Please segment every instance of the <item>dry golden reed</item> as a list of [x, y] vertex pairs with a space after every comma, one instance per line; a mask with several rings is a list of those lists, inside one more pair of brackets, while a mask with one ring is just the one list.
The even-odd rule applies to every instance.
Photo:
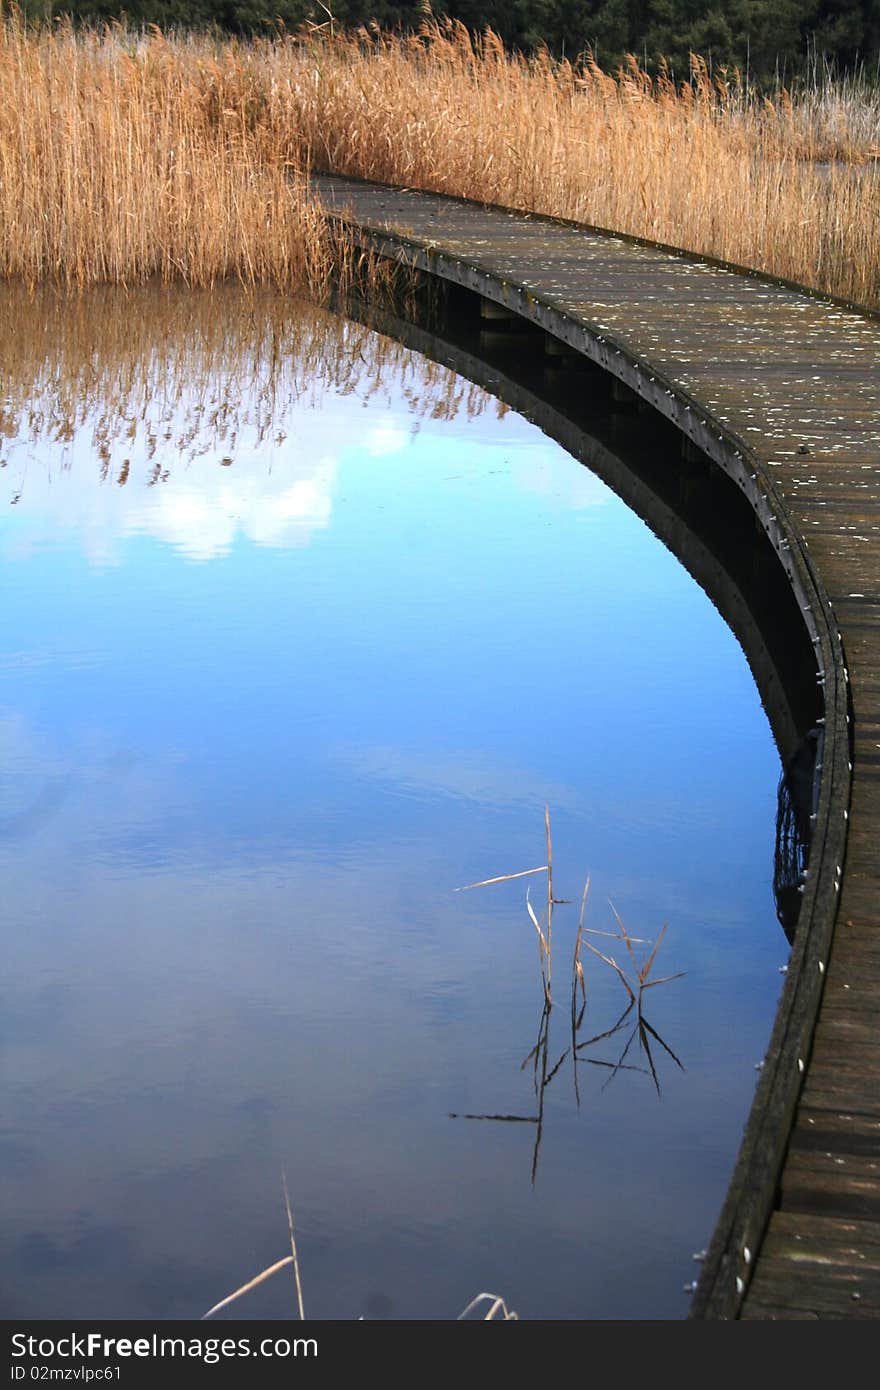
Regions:
[[711, 75], [696, 57], [686, 81], [648, 77], [635, 60], [612, 78], [587, 57], [576, 64], [507, 53], [492, 32], [475, 39], [457, 22], [426, 20], [419, 35], [314, 33], [252, 42], [129, 32], [117, 27], [77, 35], [65, 25], [33, 33], [8, 11], [0, 37], [0, 273], [33, 283], [48, 276], [69, 284], [180, 278], [197, 285], [230, 276], [326, 292], [339, 253], [307, 191], [308, 168], [330, 169], [582, 220], [754, 267], [875, 307], [880, 305], [880, 157], [877, 94], [826, 81], [799, 95], [754, 96], [736, 74]]
[[326, 294], [334, 267], [334, 250], [318, 208], [308, 196], [301, 164], [271, 157], [261, 139], [262, 110], [259, 93], [248, 74], [253, 58], [230, 44], [215, 47], [204, 40], [134, 39], [119, 28], [76, 35], [68, 25], [33, 34], [12, 14], [0, 30], [0, 274], [33, 284], [49, 278], [74, 287], [98, 282], [135, 283], [154, 277], [205, 286], [226, 276], [302, 289], [320, 298]]

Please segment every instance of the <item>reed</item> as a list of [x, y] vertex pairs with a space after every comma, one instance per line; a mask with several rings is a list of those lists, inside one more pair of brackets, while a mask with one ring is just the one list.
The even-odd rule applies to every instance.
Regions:
[[[576, 1034], [586, 1006], [586, 979], [581, 958], [584, 941], [584, 928], [586, 905], [591, 881], [588, 873], [581, 898], [572, 964], [571, 989], [571, 1008], [572, 1036]], [[577, 1011], [577, 994], [579, 988], [581, 995], [581, 1010]]]
[[365, 271], [350, 243], [337, 242], [306, 188], [309, 168], [330, 169], [581, 220], [740, 263], [875, 307], [880, 306], [880, 138], [880, 96], [853, 80], [842, 83], [819, 71], [809, 88], [758, 95], [738, 73], [711, 73], [699, 57], [682, 81], [666, 71], [652, 77], [634, 60], [612, 77], [587, 55], [573, 63], [507, 53], [491, 31], [476, 39], [458, 22], [426, 19], [418, 36], [390, 35], [377, 29], [346, 34], [330, 22], [301, 34], [245, 43], [206, 37], [131, 33], [118, 26], [78, 33], [63, 24], [33, 33], [7, 8], [0, 19], [0, 275], [80, 285], [102, 280], [129, 283], [153, 277], [207, 286], [224, 277], [298, 287], [324, 298], [332, 279]]
[[30, 286], [48, 279], [72, 288], [100, 282], [131, 284], [155, 278], [206, 286], [226, 277], [302, 291], [325, 300], [334, 281], [353, 279], [364, 264], [343, 236], [331, 235], [319, 209], [307, 192], [307, 169], [300, 159], [274, 158], [262, 138], [265, 109], [250, 55], [233, 44], [213, 45], [206, 39], [135, 38], [119, 27], [77, 33], [67, 24], [32, 33], [13, 10], [0, 25], [0, 276], [19, 278]]
[[508, 1307], [503, 1297], [487, 1292], [483, 1292], [476, 1296], [459, 1315], [458, 1320], [466, 1320], [478, 1308], [484, 1306], [488, 1307], [481, 1320], [519, 1320], [519, 1314]]
[[525, 903], [528, 916], [537, 933], [538, 943], [539, 965], [545, 1004], [545, 1013], [552, 1009], [552, 932], [553, 908], [560, 901], [553, 896], [553, 880], [552, 840], [550, 822], [549, 807], [545, 806], [545, 838], [547, 862], [534, 868], [493, 877], [460, 887], [453, 891], [459, 892], [489, 886], [539, 874], [546, 874], [546, 912], [539, 918], [534, 909], [527, 889]]
[[[631, 935], [613, 903], [609, 903], [618, 930], [608, 931], [584, 925], [591, 880], [588, 873], [581, 896], [573, 951], [570, 985], [570, 1043], [552, 1067], [549, 1061], [550, 1024], [553, 1007], [551, 987], [552, 971], [552, 925], [554, 908], [570, 901], [555, 896], [553, 884], [553, 854], [549, 807], [544, 810], [546, 864], [482, 880], [454, 891], [465, 891], [542, 874], [546, 875], [547, 907], [539, 919], [526, 892], [526, 909], [539, 941], [539, 965], [544, 999], [537, 1041], [522, 1064], [523, 1070], [532, 1063], [537, 1107], [534, 1115], [476, 1113], [464, 1114], [452, 1113], [451, 1118], [533, 1124], [535, 1131], [531, 1176], [534, 1185], [543, 1130], [545, 1092], [567, 1058], [571, 1055], [575, 1098], [580, 1106], [578, 1063], [583, 1061], [609, 1070], [607, 1086], [621, 1070], [645, 1072], [644, 1068], [625, 1062], [636, 1036], [658, 1096], [661, 1088], [651, 1049], [651, 1039], [659, 1044], [680, 1069], [684, 1069], [680, 1060], [648, 1020], [643, 1009], [646, 990], [684, 977], [682, 971], [652, 979], [652, 972], [668, 926], [663, 925], [653, 942]], [[625, 1009], [613, 1025], [587, 1039], [578, 1040], [586, 1012], [588, 995], [583, 959], [584, 948], [614, 972], [628, 996]], [[579, 1054], [621, 1033], [634, 1011], [635, 1019], [618, 1059], [613, 1062]], [[631, 975], [610, 955], [586, 938], [600, 937], [623, 943]], [[636, 955], [637, 945], [649, 948], [641, 962]], [[578, 1009], [578, 992], [582, 1000]]]
[[282, 1172], [282, 1179], [283, 1192], [287, 1219], [297, 1297], [299, 1318], [302, 1322], [305, 1319], [302, 1288], [294, 1229], [294, 1223], [287, 1184], [286, 1173]]
[[[216, 1303], [200, 1317], [202, 1321], [209, 1319], [267, 1281], [283, 1269], [293, 1266], [296, 1289], [298, 1317], [301, 1322], [305, 1320], [302, 1291], [292, 1212], [287, 1183], [286, 1174], [282, 1171], [282, 1187], [292, 1255], [282, 1257]], [[482, 1291], [470, 1301], [459, 1315], [457, 1320], [468, 1320], [477, 1309], [487, 1306], [481, 1320], [519, 1320], [519, 1315], [508, 1307], [502, 1296]]]

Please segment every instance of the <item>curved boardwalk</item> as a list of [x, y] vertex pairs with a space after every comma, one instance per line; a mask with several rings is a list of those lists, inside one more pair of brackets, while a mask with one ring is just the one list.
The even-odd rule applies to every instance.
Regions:
[[880, 320], [758, 277], [602, 232], [432, 195], [318, 175], [314, 181], [323, 201], [356, 228], [361, 243], [480, 294], [495, 314], [519, 314], [601, 367], [673, 423], [737, 483], [751, 503], [788, 577], [816, 654], [815, 679], [824, 698], [824, 738], [814, 785], [814, 837], [801, 911], [783, 995], [734, 1175], [693, 1299], [692, 1316], [707, 1318], [880, 1318], [880, 633]]

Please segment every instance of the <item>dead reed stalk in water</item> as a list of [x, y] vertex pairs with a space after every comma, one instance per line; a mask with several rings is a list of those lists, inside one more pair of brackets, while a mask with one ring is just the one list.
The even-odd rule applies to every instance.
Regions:
[[483, 1292], [476, 1296], [460, 1314], [458, 1320], [465, 1320], [471, 1312], [483, 1303], [488, 1303], [488, 1308], [481, 1320], [519, 1320], [519, 1314], [508, 1308], [503, 1297], [487, 1292]]
[[581, 1017], [586, 1004], [586, 988], [585, 975], [581, 959], [583, 941], [586, 904], [590, 886], [590, 877], [588, 873], [585, 883], [581, 899], [572, 965], [571, 1000], [571, 1012], [573, 1033], [577, 1031], [577, 989], [581, 990]]
[[558, 902], [553, 893], [553, 859], [549, 807], [545, 805], [545, 835], [547, 863], [532, 869], [497, 876], [466, 885], [453, 891], [459, 892], [506, 882], [540, 873], [546, 874], [546, 914], [539, 919], [531, 903], [528, 890], [526, 894], [526, 910], [538, 937], [539, 965], [546, 1008], [552, 1008], [552, 931], [553, 909]]
[[304, 1314], [303, 1299], [295, 1237], [292, 1211], [288, 1191], [286, 1173], [282, 1172], [282, 1179], [285, 1204], [296, 1286], [299, 1315], [300, 1321], [304, 1320]]
[[206, 1320], [267, 1280], [283, 1268], [294, 1263], [293, 1256], [287, 1256], [276, 1262], [214, 1305], [203, 1315], [201, 1320]]
[[[625, 1061], [636, 1038], [648, 1064], [648, 1072], [659, 1095], [660, 1087], [649, 1039], [659, 1044], [682, 1070], [681, 1061], [645, 1017], [642, 1000], [646, 990], [682, 977], [683, 971], [654, 979], [650, 977], [667, 928], [665, 923], [653, 941], [631, 935], [613, 903], [609, 903], [617, 925], [616, 932], [585, 927], [585, 912], [591, 882], [588, 874], [581, 897], [572, 961], [570, 1007], [570, 1044], [551, 1068], [549, 1061], [549, 1036], [552, 1007], [552, 928], [554, 908], [567, 900], [555, 897], [553, 878], [553, 852], [549, 807], [545, 806], [544, 820], [547, 864], [532, 869], [493, 877], [465, 886], [478, 888], [544, 873], [547, 879], [546, 913], [539, 919], [526, 892], [526, 909], [539, 941], [539, 958], [544, 1000], [538, 1039], [522, 1066], [534, 1063], [535, 1091], [539, 1101], [536, 1115], [468, 1114], [456, 1118], [532, 1123], [537, 1127], [531, 1178], [534, 1182], [543, 1126], [545, 1091], [570, 1053], [572, 1059], [575, 1096], [579, 1105], [578, 1062], [583, 1061], [610, 1069], [607, 1085], [622, 1070], [645, 1071]], [[626, 992], [628, 1004], [613, 1026], [585, 1040], [577, 1041], [587, 1006], [586, 976], [582, 958], [584, 948], [614, 971]], [[620, 1033], [635, 1009], [635, 1021], [616, 1063], [578, 1056], [581, 1052]], [[631, 978], [614, 956], [585, 939], [589, 936], [605, 938], [623, 943], [631, 966]], [[640, 962], [635, 947], [648, 946], [646, 957]], [[582, 998], [578, 1010], [578, 990]]]
[[[281, 1270], [292, 1265], [295, 1277], [299, 1320], [304, 1321], [304, 1310], [292, 1211], [288, 1190], [286, 1175], [282, 1170], [282, 1185], [292, 1254], [274, 1263], [218, 1302], [202, 1315], [202, 1320], [206, 1320], [265, 1282]], [[489, 1307], [482, 1320], [518, 1320], [518, 1314], [508, 1308], [503, 1297], [485, 1292], [476, 1296], [459, 1315], [458, 1320], [467, 1319], [469, 1314], [481, 1304], [488, 1301]]]

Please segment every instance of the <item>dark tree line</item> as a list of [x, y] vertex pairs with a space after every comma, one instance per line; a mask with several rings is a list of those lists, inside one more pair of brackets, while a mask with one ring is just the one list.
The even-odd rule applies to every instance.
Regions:
[[[880, 0], [719, 0], [708, 4], [703, 0], [433, 0], [433, 13], [458, 18], [473, 31], [491, 27], [511, 46], [528, 51], [544, 43], [554, 54], [574, 57], [590, 46], [604, 67], [614, 68], [628, 51], [653, 65], [663, 55], [679, 75], [687, 75], [689, 52], [698, 52], [716, 65], [736, 66], [759, 76], [805, 71], [812, 55], [832, 61], [841, 72], [861, 65], [874, 80], [880, 55]], [[23, 0], [22, 7], [29, 16], [43, 19], [66, 12], [83, 21], [99, 22], [125, 15], [134, 24], [216, 29], [240, 35], [268, 32], [280, 22], [290, 30], [327, 21], [327, 13], [316, 0], [124, 0]], [[339, 25], [359, 25], [375, 20], [384, 27], [417, 28], [424, 14], [424, 0], [328, 0], [328, 6]]]

